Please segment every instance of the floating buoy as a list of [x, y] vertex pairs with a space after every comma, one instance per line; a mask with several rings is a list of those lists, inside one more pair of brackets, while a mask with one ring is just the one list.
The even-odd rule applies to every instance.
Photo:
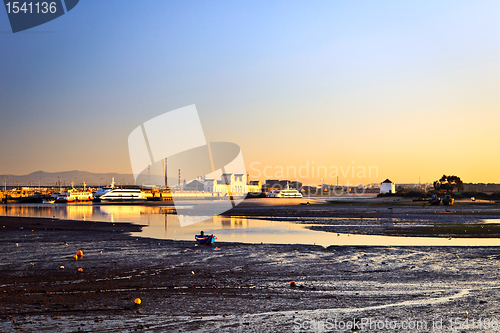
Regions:
[[134, 302], [136, 305], [140, 305], [141, 303], [141, 299], [140, 298], [136, 298], [134, 301]]
[[290, 287], [296, 287], [296, 282], [295, 281], [291, 281], [290, 283]]
[[17, 242], [16, 245], [17, 248], [19, 246]]
[[64, 269], [65, 267], [64, 266], [60, 266], [60, 269]]
[[78, 272], [83, 272], [83, 268], [78, 268]]
[[76, 255], [75, 255], [72, 257], [76, 260], [78, 260], [78, 256]]
[[79, 250], [78, 250], [76, 254], [79, 256], [82, 256], [83, 255], [83, 251]]

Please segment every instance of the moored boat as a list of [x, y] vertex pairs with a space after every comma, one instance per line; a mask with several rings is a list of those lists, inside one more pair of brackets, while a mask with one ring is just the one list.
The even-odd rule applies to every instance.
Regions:
[[54, 201], [57, 203], [79, 202], [82, 202], [89, 201], [93, 200], [93, 195], [91, 190], [84, 189], [84, 190], [71, 189], [71, 190], [64, 192], [59, 193]]
[[437, 195], [433, 195], [429, 201], [430, 204], [433, 205], [439, 205], [441, 201], [441, 200]]
[[291, 188], [287, 188], [287, 189], [280, 191], [277, 196], [279, 198], [302, 198], [303, 196], [300, 192], [295, 189]]
[[146, 201], [146, 197], [144, 193], [139, 189], [118, 189], [116, 188], [100, 196], [100, 200], [103, 202], [127, 202], [142, 201]]
[[96, 201], [100, 201], [100, 197], [113, 190], [114, 188], [115, 190], [115, 183], [114, 178], [113, 176], [111, 184], [102, 188], [94, 193], [94, 200]]
[[281, 198], [302, 198], [303, 196], [301, 193], [294, 188], [287, 186], [286, 189], [279, 191], [279, 192], [276, 196], [276, 197]]
[[446, 195], [444, 199], [442, 201], [445, 206], [450, 206], [454, 204], [454, 198], [451, 197], [451, 195]]
[[300, 192], [293, 188], [287, 185], [286, 189], [280, 190], [272, 190], [266, 195], [267, 197], [280, 198], [302, 198], [303, 196]]
[[199, 245], [208, 245], [214, 243], [216, 238], [213, 234], [211, 235], [205, 235], [202, 230], [201, 235], [195, 235], [195, 239]]

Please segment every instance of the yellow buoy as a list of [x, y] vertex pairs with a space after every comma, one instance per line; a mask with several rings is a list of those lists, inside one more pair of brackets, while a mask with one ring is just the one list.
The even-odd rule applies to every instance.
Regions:
[[79, 256], [82, 256], [83, 255], [83, 251], [79, 250], [78, 250], [76, 254]]
[[76, 255], [75, 255], [72, 257], [76, 260], [78, 260], [78, 256]]
[[141, 299], [140, 298], [136, 298], [134, 301], [134, 302], [136, 305], [140, 305], [141, 303]]

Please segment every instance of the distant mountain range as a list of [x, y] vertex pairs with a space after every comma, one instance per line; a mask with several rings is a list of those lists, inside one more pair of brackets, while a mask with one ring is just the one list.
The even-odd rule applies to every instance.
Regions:
[[93, 173], [85, 171], [73, 170], [75, 171], [70, 171], [50, 173], [49, 172], [39, 171], [34, 172], [27, 175], [1, 175], [0, 180], [0, 185], [4, 186], [4, 178], [7, 177], [7, 186], [24, 185], [30, 185], [32, 182], [34, 186], [38, 186], [39, 182], [41, 186], [56, 185], [60, 181], [62, 185], [70, 185], [73, 180], [76, 185], [82, 185], [84, 181], [89, 186], [93, 186], [110, 184], [114, 176], [116, 185], [135, 184], [134, 176], [130, 174], [110, 173]]

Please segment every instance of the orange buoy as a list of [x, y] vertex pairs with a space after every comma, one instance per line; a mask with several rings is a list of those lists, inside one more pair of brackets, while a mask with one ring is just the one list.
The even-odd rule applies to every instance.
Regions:
[[79, 250], [78, 250], [76, 254], [79, 256], [82, 256], [83, 255], [83, 251]]
[[296, 287], [296, 282], [295, 281], [291, 281], [290, 283], [290, 287]]
[[78, 268], [78, 272], [83, 272], [83, 268]]
[[140, 298], [136, 298], [134, 301], [134, 302], [136, 305], [140, 305], [141, 303], [141, 299]]
[[78, 256], [76, 255], [75, 255], [72, 257], [76, 260], [78, 260]]

